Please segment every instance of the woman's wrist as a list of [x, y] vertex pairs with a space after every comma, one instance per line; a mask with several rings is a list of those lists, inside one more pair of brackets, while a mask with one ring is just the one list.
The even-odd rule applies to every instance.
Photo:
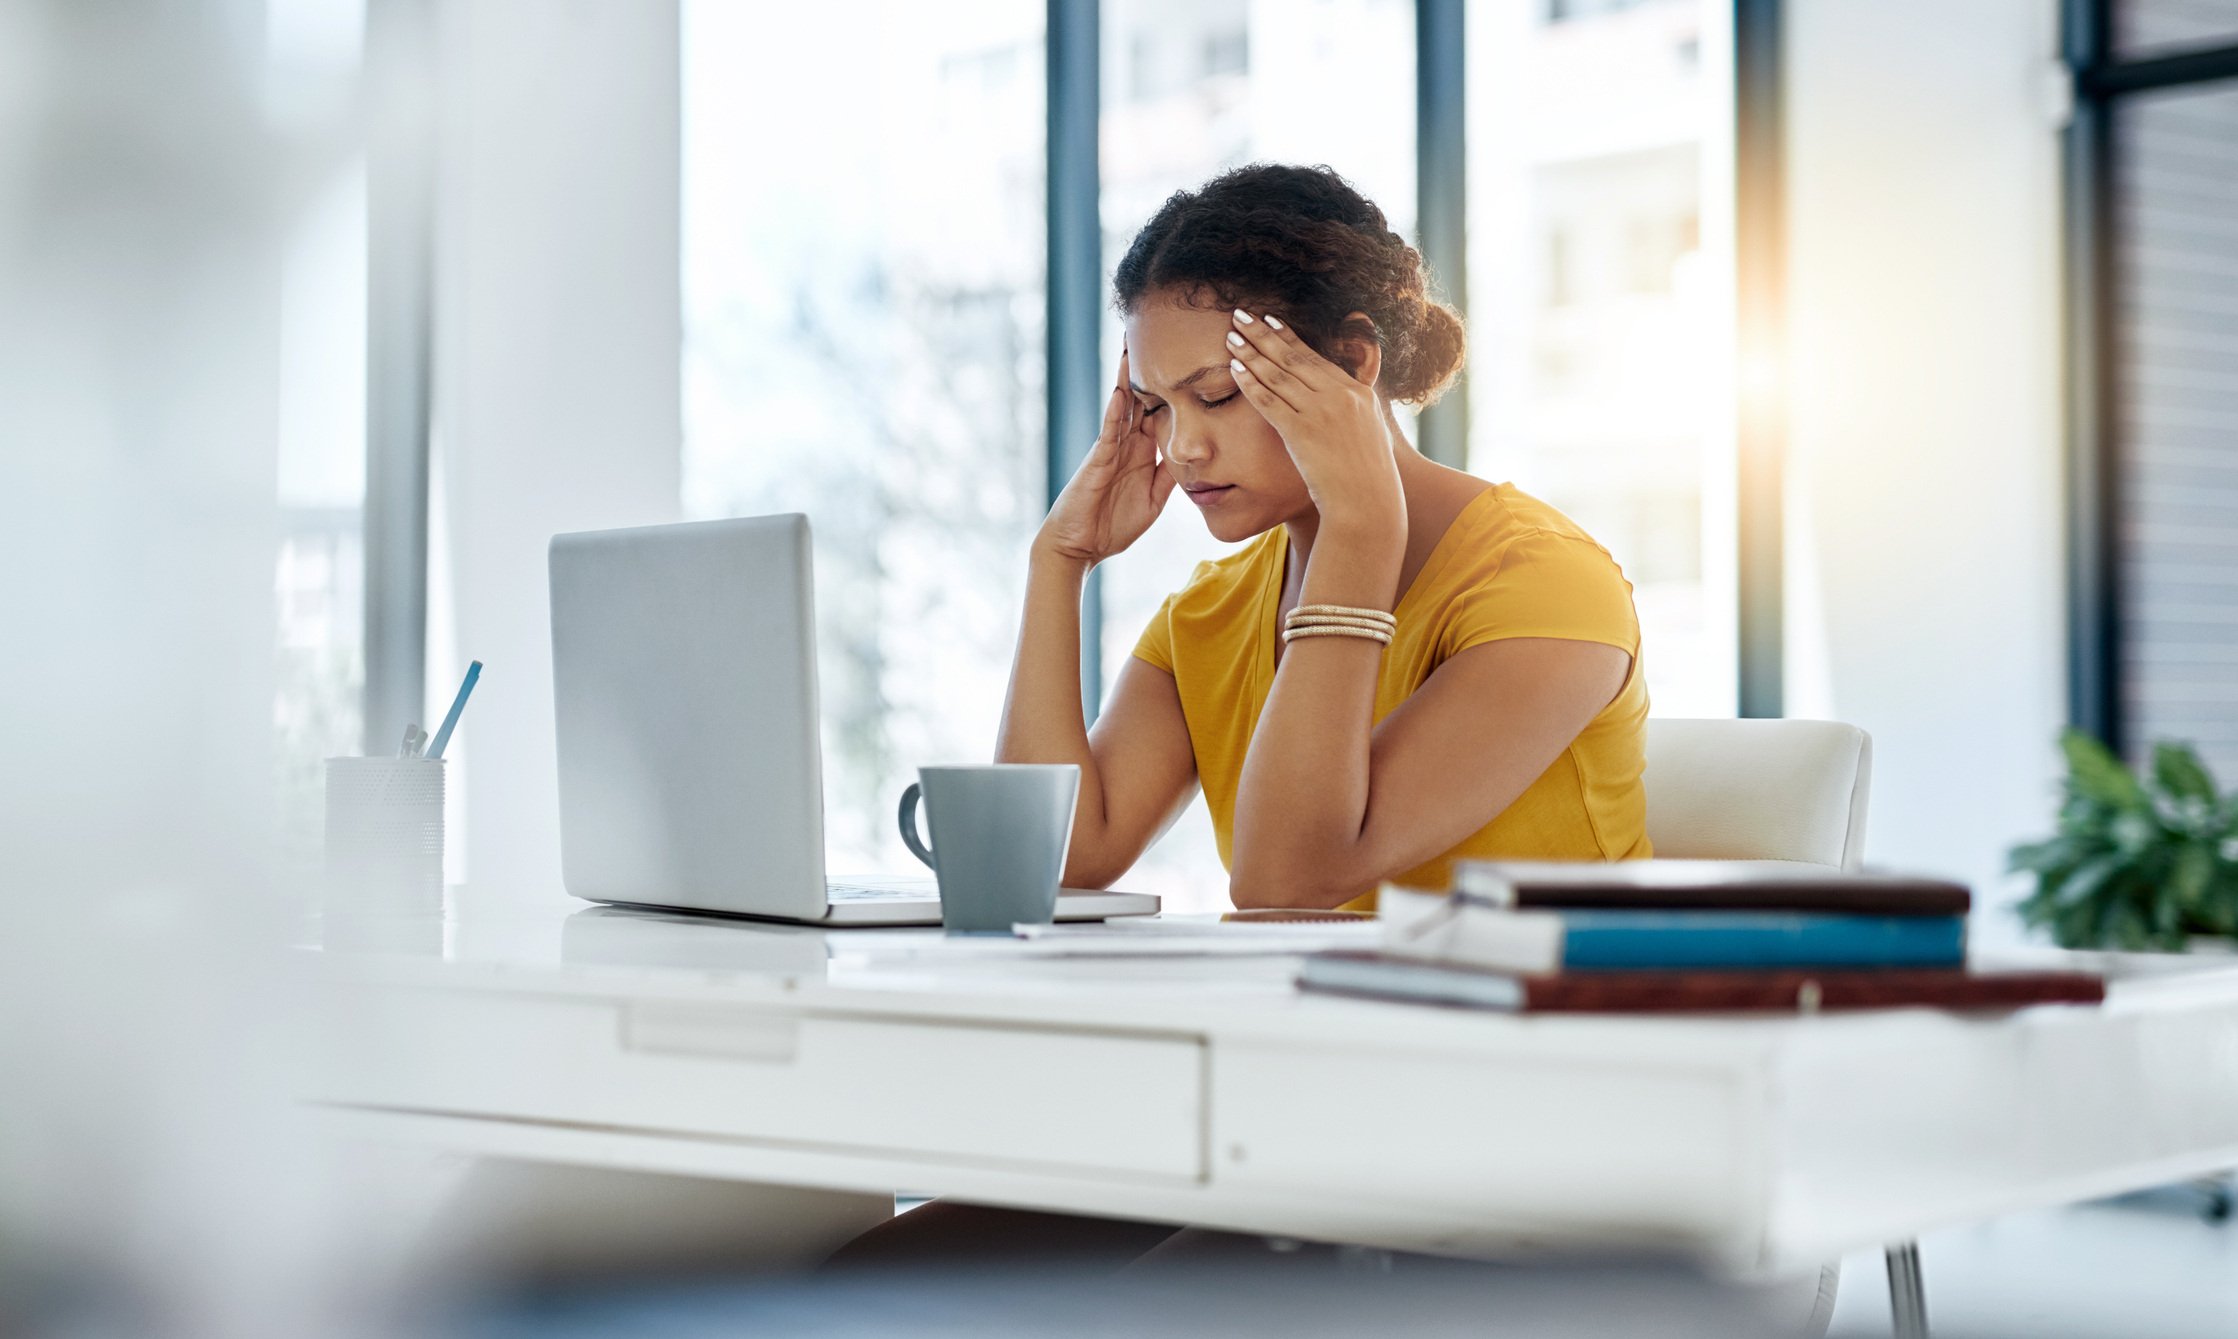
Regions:
[[1029, 550], [1029, 576], [1039, 575], [1062, 580], [1083, 581], [1095, 565], [1094, 561], [1075, 553], [1070, 553], [1037, 538]]
[[1402, 508], [1390, 515], [1348, 511], [1323, 513], [1315, 533], [1314, 552], [1319, 553], [1325, 545], [1340, 550], [1352, 561], [1375, 561], [1382, 558], [1403, 561], [1408, 539], [1407, 516]]
[[1364, 607], [1389, 611], [1397, 597], [1397, 582], [1404, 563], [1407, 533], [1403, 515], [1397, 524], [1376, 524], [1324, 517], [1315, 538], [1302, 587], [1300, 603]]

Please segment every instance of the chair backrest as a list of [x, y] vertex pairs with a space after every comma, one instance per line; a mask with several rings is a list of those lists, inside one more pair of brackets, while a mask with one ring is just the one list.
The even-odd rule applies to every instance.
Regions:
[[1861, 864], [1870, 778], [1871, 740], [1862, 729], [1839, 722], [1779, 719], [1649, 719], [1646, 734], [1646, 825], [1655, 856], [1675, 858], [1784, 860], [1856, 870]]

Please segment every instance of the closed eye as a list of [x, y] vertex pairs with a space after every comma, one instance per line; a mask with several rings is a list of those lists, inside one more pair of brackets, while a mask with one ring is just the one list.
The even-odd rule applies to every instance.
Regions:
[[[1213, 409], [1235, 400], [1239, 397], [1240, 392], [1231, 391], [1229, 394], [1218, 399], [1206, 400], [1200, 399], [1199, 404], [1206, 409]], [[1143, 418], [1147, 418], [1168, 408], [1168, 404], [1163, 402], [1150, 406], [1143, 406], [1138, 403], [1138, 408]]]

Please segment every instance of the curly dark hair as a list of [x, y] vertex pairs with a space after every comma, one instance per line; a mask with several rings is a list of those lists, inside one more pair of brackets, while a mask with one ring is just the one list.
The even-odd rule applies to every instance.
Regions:
[[[1227, 171], [1195, 190], [1171, 195], [1138, 233], [1114, 272], [1115, 306], [1129, 315], [1152, 293], [1178, 289], [1190, 303], [1271, 311], [1285, 318], [1309, 347], [1357, 372], [1357, 360], [1341, 356], [1340, 340], [1356, 337], [1374, 339], [1383, 349], [1379, 388], [1391, 399], [1425, 405], [1435, 400], [1454, 379], [1465, 357], [1465, 335], [1458, 315], [1430, 294], [1427, 269], [1420, 253], [1390, 229], [1382, 211], [1330, 167], [1253, 164]], [[1365, 313], [1369, 329], [1345, 320], [1351, 313]]]

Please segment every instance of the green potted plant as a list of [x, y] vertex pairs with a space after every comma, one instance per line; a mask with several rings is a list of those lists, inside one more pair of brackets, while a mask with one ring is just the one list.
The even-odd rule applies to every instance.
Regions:
[[2224, 796], [2192, 747], [2163, 741], [2154, 747], [2149, 775], [2139, 777], [2096, 738], [2071, 728], [2060, 739], [2068, 767], [2055, 835], [2043, 841], [2013, 847], [2008, 868], [2035, 875], [2035, 887], [2019, 906], [2025, 922], [2045, 928], [2062, 947], [2183, 950], [2201, 938], [2238, 942], [2238, 792]]

